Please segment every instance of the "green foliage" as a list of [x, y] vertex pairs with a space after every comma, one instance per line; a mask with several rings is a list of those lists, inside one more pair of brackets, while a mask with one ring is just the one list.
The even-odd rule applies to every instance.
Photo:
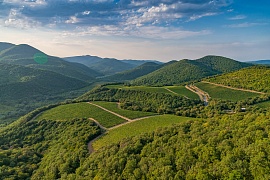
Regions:
[[131, 82], [132, 85], [142, 85], [159, 86], [179, 84], [184, 82], [195, 81], [202, 79], [202, 78], [226, 72], [229, 72], [250, 66], [250, 64], [243, 63], [232, 60], [224, 57], [216, 56], [207, 56], [197, 60], [182, 60], [177, 62], [171, 63], [147, 75], [141, 77]]
[[149, 112], [135, 111], [128, 110], [124, 109], [121, 109], [118, 104], [119, 103], [113, 102], [106, 102], [100, 101], [97, 101], [93, 102], [93, 103], [101, 106], [109, 110], [119, 114], [130, 119], [135, 119], [148, 116], [156, 115], [156, 113]]
[[132, 80], [142, 76], [150, 73], [162, 67], [162, 65], [157, 64], [153, 62], [147, 62], [133, 69], [118, 73], [114, 75], [107, 77], [102, 78], [105, 80], [114, 81], [112, 82], [119, 81]]
[[52, 109], [48, 110], [44, 112], [39, 116], [36, 118], [40, 120], [45, 119], [49, 119], [62, 121], [69, 120], [76, 118], [93, 118], [98, 121], [102, 125], [105, 127], [111, 127], [118, 124], [125, 122], [125, 120], [108, 112], [101, 109], [93, 105], [86, 103], [78, 103], [74, 104], [69, 104], [58, 106]]
[[215, 83], [233, 87], [246, 89], [258, 91], [263, 92], [270, 93], [270, 85], [269, 87], [270, 81], [270, 67], [264, 66], [254, 66], [249, 68], [241, 69], [241, 70], [226, 74], [214, 77], [206, 80], [210, 82], [214, 82]]
[[95, 126], [93, 122], [86, 119], [75, 119], [68, 121], [56, 121], [50, 120], [32, 121], [24, 122], [19, 125], [15, 125], [4, 131], [0, 131], [0, 175], [1, 179], [30, 179], [31, 176], [34, 179], [54, 179], [67, 176], [67, 174], [74, 173], [87, 156], [88, 155], [87, 142], [101, 133], [97, 126]]
[[269, 157], [270, 149], [270, 143], [269, 136], [270, 130], [269, 113], [263, 114], [250, 113], [245, 115], [237, 115], [225, 116], [209, 120], [202, 120], [190, 121], [178, 124], [171, 127], [159, 129], [153, 132], [131, 138], [127, 138], [116, 144], [102, 149], [90, 155], [80, 168], [76, 172], [76, 179], [270, 179], [270, 161]]
[[[180, 96], [162, 93], [158, 93], [141, 91], [137, 90], [115, 89], [109, 89], [105, 87], [100, 87], [78, 98], [78, 100], [83, 101], [116, 101], [120, 102], [120, 107], [124, 109], [133, 110], [137, 111], [156, 112], [161, 114], [168, 113], [175, 113], [179, 110], [187, 110], [191, 109], [195, 107], [200, 107], [204, 104], [199, 100], [193, 100], [185, 98]], [[195, 111], [191, 113], [187, 111], [186, 116], [195, 116]]]
[[149, 133], [161, 127], [164, 127], [169, 126], [173, 124], [182, 122], [190, 120], [196, 120], [193, 118], [182, 117], [171, 115], [161, 115], [159, 116], [155, 116], [144, 119], [131, 123], [127, 124], [116, 129], [111, 130], [99, 139], [98, 140], [94, 142], [93, 146], [95, 150], [97, 150], [105, 146], [112, 145], [110, 144], [116, 143], [126, 138], [132, 137], [133, 136], [137, 136], [144, 133]]
[[201, 82], [199, 83], [194, 84], [201, 89], [209, 94], [211, 98], [213, 98], [225, 100], [237, 101], [246, 100], [246, 99], [259, 96], [259, 94], [257, 93], [247, 92], [245, 91], [235, 90], [223, 87], [212, 85], [214, 84], [210, 84]]
[[7, 110], [2, 109], [0, 113], [0, 124], [4, 124], [25, 114], [33, 110], [38, 107], [59, 101], [63, 101], [67, 98], [72, 98], [85, 91], [87, 88], [84, 91], [80, 92], [82, 88], [87, 87], [89, 84], [80, 80], [61, 75], [53, 72], [44, 70], [31, 68], [17, 65], [7, 64], [0, 64], [0, 98], [1, 100], [0, 105], [3, 106], [11, 108], [4, 108]]

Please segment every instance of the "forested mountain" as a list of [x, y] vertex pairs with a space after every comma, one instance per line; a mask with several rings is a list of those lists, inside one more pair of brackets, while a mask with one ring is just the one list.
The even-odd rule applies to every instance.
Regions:
[[238, 71], [233, 72], [225, 74], [224, 74], [206, 79], [206, 81], [213, 82], [215, 83], [233, 87], [246, 89], [258, 91], [263, 92], [270, 93], [270, 85], [269, 87], [270, 81], [270, 67], [266, 66], [252, 66], [254, 67], [245, 68]]
[[92, 69], [101, 73], [104, 75], [111, 75], [120, 72], [128, 70], [138, 66], [138, 65], [127, 63], [123, 61], [118, 60], [113, 58], [101, 58], [96, 56], [92, 56], [86, 55], [88, 56], [83, 56], [69, 57], [65, 58], [65, 60], [71, 62], [75, 62], [83, 64], [91, 68]]
[[142, 76], [150, 73], [162, 67], [162, 65], [154, 63], [155, 62], [148, 62], [139, 66], [134, 68], [134, 69], [129, 70], [115, 74], [114, 75], [103, 78], [104, 80], [108, 80], [113, 82], [129, 80], [132, 80]]
[[102, 75], [84, 65], [76, 63], [66, 62], [60, 58], [47, 55], [35, 48], [25, 44], [17, 45], [6, 43], [0, 43], [1, 50], [0, 53], [0, 111], [0, 126], [1, 126], [14, 120], [20, 116], [40, 106], [64, 100], [68, 98], [73, 98], [77, 95], [86, 91], [81, 89], [96, 81], [95, 77]]
[[269, 122], [270, 114], [249, 113], [244, 115], [229, 115], [208, 120], [194, 121], [187, 122], [167, 128], [161, 128], [151, 133], [126, 139], [114, 145], [103, 148], [92, 154], [85, 160], [83, 164], [76, 172], [76, 179], [204, 179], [251, 179], [270, 179], [269, 162], [270, 145], [269, 132]]
[[225, 72], [229, 72], [240, 69], [246, 67], [251, 66], [250, 64], [239, 62], [228, 58], [217, 56], [207, 56], [200, 59], [194, 60], [181, 60], [177, 62], [171, 63], [147, 75], [141, 77], [131, 82], [132, 85], [148, 85], [155, 86], [170, 85], [177, 84], [190, 81], [195, 81], [205, 77], [223, 73]]
[[3, 63], [14, 64], [26, 66], [35, 68], [44, 69], [52, 71], [71, 77], [90, 82], [93, 82], [96, 76], [100, 76], [100, 74], [93, 70], [85, 66], [81, 65], [80, 66], [76, 64], [68, 62], [65, 61], [60, 58], [47, 55], [35, 48], [25, 44], [21, 44], [23, 45], [15, 45], [11, 47], [0, 52], [0, 62]]
[[4, 50], [12, 47], [12, 46], [16, 46], [15, 45], [10, 43], [0, 42], [0, 52]]
[[144, 64], [150, 62], [158, 64], [164, 64], [162, 62], [154, 60], [120, 60], [123, 62], [134, 65], [139, 66]]
[[[27, 67], [19, 65], [9, 64], [4, 64], [0, 63], [0, 100], [1, 98], [0, 107], [1, 107], [0, 114], [0, 125], [11, 119], [18, 118], [18, 116], [22, 115], [38, 107], [39, 106], [57, 101], [62, 101], [68, 97], [68, 93], [65, 97], [61, 97], [60, 94], [66, 93], [83, 88], [89, 85], [87, 82], [77, 79], [65, 76], [51, 71]], [[71, 97], [73, 95], [69, 94]]]
[[250, 61], [247, 63], [257, 64], [266, 65], [270, 65], [270, 60], [258, 60], [256, 61]]

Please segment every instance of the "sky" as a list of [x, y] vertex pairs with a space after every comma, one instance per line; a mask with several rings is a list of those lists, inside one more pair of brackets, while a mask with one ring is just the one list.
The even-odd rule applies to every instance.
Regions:
[[91, 55], [123, 59], [137, 59], [166, 61], [185, 59], [196, 59], [208, 55], [220, 55], [242, 61], [270, 59], [270, 0], [264, 0], [150, 0], [34, 0], [0, 0], [0, 42], [8, 42], [16, 44], [28, 44], [37, 48], [47, 54], [62, 57], [85, 55]]

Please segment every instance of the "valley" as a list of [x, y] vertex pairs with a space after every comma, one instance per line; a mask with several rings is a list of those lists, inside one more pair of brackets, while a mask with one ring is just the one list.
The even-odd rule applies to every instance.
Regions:
[[[245, 63], [219, 56], [207, 56], [194, 60], [183, 60], [161, 63], [154, 61], [119, 60], [112, 58], [102, 58], [94, 56], [83, 56], [64, 58], [52, 57], [28, 45], [19, 45], [0, 43], [0, 125], [0, 179], [158, 179], [224, 179], [240, 177], [244, 179], [258, 179], [269, 176], [268, 165], [270, 116], [269, 111], [270, 96], [269, 91], [269, 67]], [[46, 61], [37, 63], [33, 58], [36, 53], [43, 53], [41, 57], [47, 57]]]

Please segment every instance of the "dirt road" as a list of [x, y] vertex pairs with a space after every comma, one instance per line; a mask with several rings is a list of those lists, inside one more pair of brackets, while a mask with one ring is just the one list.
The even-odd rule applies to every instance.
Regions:
[[193, 85], [186, 85], [185, 87], [189, 90], [197, 94], [198, 94], [199, 98], [200, 96], [201, 101], [203, 101], [205, 105], [209, 105], [208, 104], [210, 97], [208, 93], [206, 92], [205, 92], [197, 87]]

